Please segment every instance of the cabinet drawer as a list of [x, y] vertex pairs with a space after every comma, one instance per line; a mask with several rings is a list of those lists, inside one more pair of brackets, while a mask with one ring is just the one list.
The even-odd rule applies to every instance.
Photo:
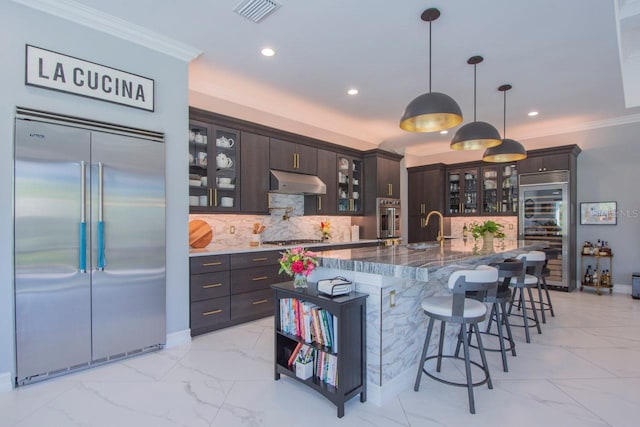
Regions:
[[230, 320], [230, 297], [226, 296], [224, 297], [217, 298], [196, 302], [191, 304], [191, 319], [190, 326], [192, 330], [210, 326], [226, 322]]
[[190, 285], [191, 293], [191, 302], [198, 301], [207, 299], [216, 298], [229, 295], [230, 287], [230, 280], [229, 271], [215, 273], [197, 274], [191, 276], [191, 281]]
[[229, 262], [229, 255], [215, 255], [213, 256], [207, 256], [191, 257], [190, 262], [191, 274], [211, 273], [221, 271], [228, 270], [230, 265]]
[[234, 320], [252, 316], [263, 315], [272, 315], [274, 311], [274, 292], [271, 288], [267, 289], [231, 296], [231, 319]]
[[259, 290], [266, 289], [272, 284], [285, 281], [282, 276], [278, 274], [279, 266], [272, 265], [266, 266], [231, 271], [231, 294], [237, 294]]
[[266, 265], [273, 265], [277, 266], [276, 273], [279, 268], [279, 260], [282, 256], [280, 251], [267, 251], [263, 252], [259, 252], [235, 254], [231, 254], [231, 269], [241, 269]]

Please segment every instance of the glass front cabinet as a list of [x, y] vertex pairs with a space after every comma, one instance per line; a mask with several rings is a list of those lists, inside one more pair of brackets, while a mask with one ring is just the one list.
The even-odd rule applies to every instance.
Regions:
[[338, 165], [337, 169], [338, 173], [337, 181], [338, 195], [338, 213], [358, 214], [362, 214], [362, 193], [363, 187], [362, 160], [348, 156], [338, 154], [337, 159]]
[[452, 216], [471, 214], [476, 214], [479, 212], [478, 181], [478, 167], [467, 168], [453, 169], [447, 171], [447, 215]]
[[511, 164], [500, 164], [493, 166], [486, 166], [481, 168], [481, 179], [482, 209], [481, 213], [495, 215], [499, 214], [512, 215], [517, 214], [518, 202], [517, 168], [515, 163]]
[[240, 132], [236, 130], [215, 126], [202, 122], [190, 121], [189, 132], [189, 198], [190, 212], [212, 212], [239, 211], [239, 142]]

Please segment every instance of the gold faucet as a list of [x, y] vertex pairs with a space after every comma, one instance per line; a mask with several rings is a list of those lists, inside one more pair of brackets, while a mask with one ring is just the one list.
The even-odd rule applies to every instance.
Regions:
[[444, 219], [443, 214], [438, 211], [434, 210], [432, 211], [431, 211], [427, 214], [425, 222], [425, 226], [427, 226], [429, 222], [430, 217], [434, 214], [438, 215], [440, 219], [439, 230], [437, 237], [437, 241], [440, 243], [441, 247], [443, 247], [445, 242], [444, 235]]

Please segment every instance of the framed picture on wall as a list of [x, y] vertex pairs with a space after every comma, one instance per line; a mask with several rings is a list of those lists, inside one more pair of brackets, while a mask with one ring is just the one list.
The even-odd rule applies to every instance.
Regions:
[[580, 203], [580, 225], [617, 225], [617, 202], [586, 202], [584, 203]]

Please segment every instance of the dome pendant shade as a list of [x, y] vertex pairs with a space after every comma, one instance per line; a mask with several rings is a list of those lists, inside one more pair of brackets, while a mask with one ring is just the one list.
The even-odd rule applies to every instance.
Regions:
[[517, 141], [510, 139], [503, 139], [501, 145], [489, 148], [484, 152], [482, 161], [496, 163], [517, 161], [527, 158], [527, 153], [523, 146]]
[[449, 96], [445, 94], [436, 92], [429, 92], [419, 96], [409, 103], [405, 110], [400, 122], [400, 128], [406, 131], [413, 132], [432, 132], [447, 129], [456, 126], [462, 122], [462, 113], [460, 108], [456, 102]]
[[490, 124], [485, 122], [474, 121], [463, 126], [457, 130], [450, 144], [450, 148], [454, 150], [475, 150], [499, 146], [502, 142], [500, 135], [496, 128]]

